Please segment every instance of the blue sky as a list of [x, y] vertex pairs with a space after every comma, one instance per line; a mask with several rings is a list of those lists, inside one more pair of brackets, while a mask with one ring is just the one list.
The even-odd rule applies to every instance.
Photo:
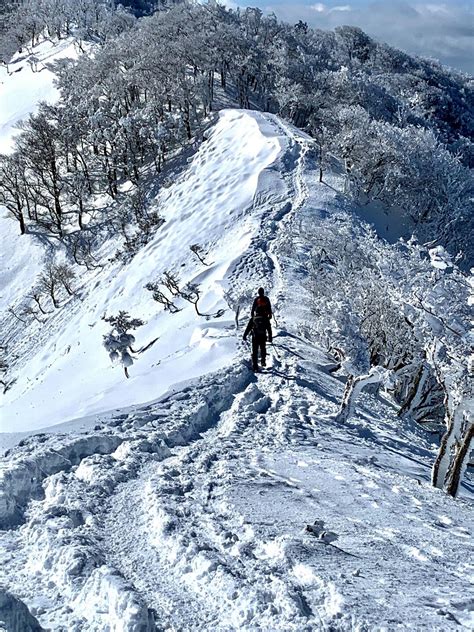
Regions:
[[313, 0], [225, 0], [225, 4], [232, 7], [255, 6], [267, 12], [273, 11], [280, 19], [293, 23], [301, 19], [311, 26], [324, 29], [329, 29], [345, 24], [359, 26], [370, 35], [413, 54], [434, 58], [447, 65], [474, 74], [474, 0], [421, 1], [411, 0], [327, 0], [320, 2]]

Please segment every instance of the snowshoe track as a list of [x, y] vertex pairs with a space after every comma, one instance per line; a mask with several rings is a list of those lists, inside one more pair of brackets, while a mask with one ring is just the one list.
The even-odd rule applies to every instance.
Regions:
[[[291, 577], [292, 558], [266, 556], [252, 528], [231, 504], [232, 488], [239, 479], [245, 479], [254, 468], [257, 455], [261, 450], [272, 451], [291, 442], [291, 433], [283, 423], [286, 409], [293, 417], [292, 404], [293, 395], [280, 377], [281, 390], [276, 395], [274, 375], [264, 374], [236, 394], [232, 405], [221, 413], [218, 423], [193, 444], [175, 449], [172, 456], [160, 462], [147, 465], [138, 479], [126, 483], [111, 501], [103, 525], [110, 563], [126, 577], [156, 613], [159, 628], [178, 630], [252, 630], [257, 629], [280, 630], [315, 630], [327, 616], [324, 581], [320, 589], [320, 610], [313, 611], [301, 585]], [[116, 527], [125, 511], [130, 519], [130, 532]], [[180, 628], [182, 621], [194, 621], [193, 627]], [[301, 546], [303, 537], [299, 534], [295, 539], [295, 547]], [[282, 366], [282, 371], [289, 371], [290, 367]], [[249, 455], [248, 445], [255, 447]]]

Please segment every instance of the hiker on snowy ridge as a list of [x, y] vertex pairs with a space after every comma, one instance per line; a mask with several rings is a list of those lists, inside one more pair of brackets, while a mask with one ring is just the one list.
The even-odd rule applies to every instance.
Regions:
[[242, 339], [245, 341], [250, 333], [252, 337], [252, 367], [254, 371], [258, 371], [258, 353], [260, 349], [261, 362], [262, 366], [266, 367], [266, 349], [267, 333], [268, 335], [268, 341], [272, 344], [272, 332], [270, 322], [264, 307], [260, 306], [256, 306], [255, 315], [252, 316], [247, 326]]
[[270, 322], [272, 315], [272, 310], [270, 300], [267, 296], [265, 296], [264, 288], [260, 287], [258, 290], [258, 296], [254, 300], [251, 312], [251, 316], [254, 316], [258, 307], [262, 308], [263, 312], [267, 317]]

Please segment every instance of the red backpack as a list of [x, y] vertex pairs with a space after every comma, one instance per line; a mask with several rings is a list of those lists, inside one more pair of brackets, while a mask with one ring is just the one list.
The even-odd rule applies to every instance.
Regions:
[[267, 318], [271, 318], [271, 312], [269, 304], [269, 301], [267, 297], [258, 296], [256, 299], [255, 304], [255, 312], [257, 313], [264, 314]]

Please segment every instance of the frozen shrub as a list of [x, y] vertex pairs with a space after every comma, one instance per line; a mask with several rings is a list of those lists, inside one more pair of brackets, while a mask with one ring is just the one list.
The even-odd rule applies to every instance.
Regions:
[[132, 365], [134, 360], [131, 354], [135, 353], [132, 346], [135, 342], [135, 338], [129, 331], [135, 329], [144, 324], [142, 320], [133, 318], [132, 319], [126, 311], [120, 311], [118, 315], [103, 319], [112, 325], [112, 330], [104, 336], [103, 344], [113, 364], [119, 363], [123, 366], [126, 377], [129, 378], [128, 368]]

